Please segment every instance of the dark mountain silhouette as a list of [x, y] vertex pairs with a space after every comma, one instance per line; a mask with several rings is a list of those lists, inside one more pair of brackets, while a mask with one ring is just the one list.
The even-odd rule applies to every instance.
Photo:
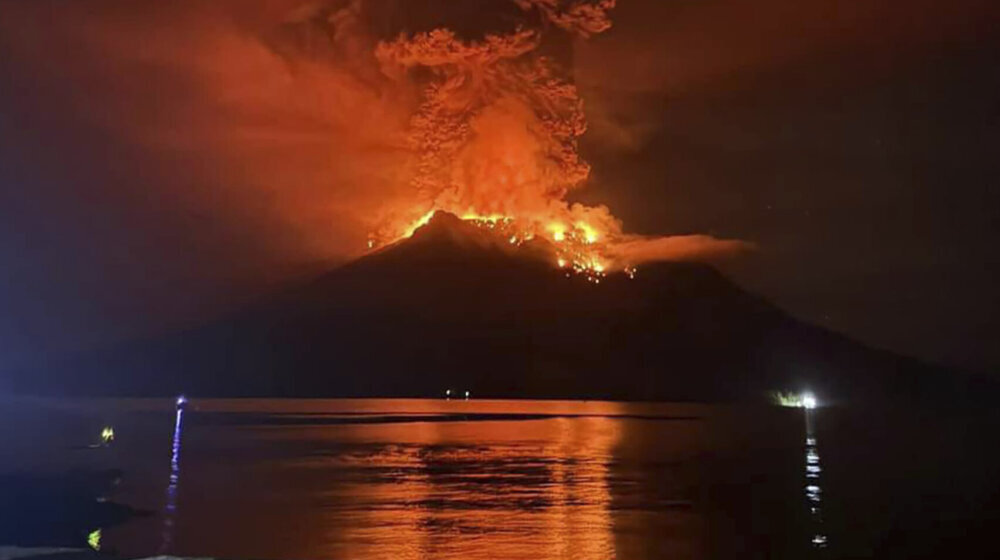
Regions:
[[697, 400], [728, 400], [760, 397], [768, 390], [812, 390], [831, 399], [970, 390], [970, 378], [934, 369], [889, 353], [870, 349], [837, 334], [798, 321], [762, 299], [745, 292], [708, 265], [685, 261], [643, 265], [633, 279], [622, 273], [608, 275], [598, 285], [554, 267], [542, 240], [515, 247], [488, 231], [441, 212], [409, 239], [337, 268], [312, 281], [268, 299], [211, 326], [108, 350], [17, 379], [24, 391], [62, 390], [72, 393], [123, 394], [171, 394], [182, 391], [198, 395], [335, 396], [442, 396], [445, 390], [470, 391], [474, 397], [532, 397]]

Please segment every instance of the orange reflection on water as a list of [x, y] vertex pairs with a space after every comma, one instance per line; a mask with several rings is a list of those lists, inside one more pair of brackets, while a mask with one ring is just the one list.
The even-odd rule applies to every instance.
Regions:
[[325, 494], [331, 506], [323, 524], [328, 530], [325, 553], [332, 557], [373, 558], [544, 558], [603, 559], [615, 557], [608, 483], [608, 465], [621, 433], [618, 421], [607, 417], [557, 418], [540, 420], [412, 423], [345, 427], [336, 437], [367, 442], [362, 448], [318, 459], [315, 465], [350, 473], [346, 480]]
[[[326, 558], [378, 559], [385, 558], [497, 559], [552, 558], [581, 559], [702, 558], [705, 545], [707, 519], [695, 505], [701, 492], [700, 463], [705, 450], [731, 448], [727, 430], [712, 431], [708, 408], [699, 405], [554, 401], [336, 400], [195, 400], [185, 414], [184, 484], [179, 487], [172, 555], [307, 560]], [[150, 538], [159, 536], [159, 526], [141, 519], [104, 533], [110, 546], [136, 557], [148, 555]], [[138, 484], [123, 500], [150, 508], [161, 507], [164, 461], [157, 461], [156, 484], [148, 496]], [[136, 448], [127, 457], [160, 457], [155, 452]], [[144, 480], [141, 462], [129, 467], [141, 484]], [[144, 436], [135, 442], [156, 441]]]

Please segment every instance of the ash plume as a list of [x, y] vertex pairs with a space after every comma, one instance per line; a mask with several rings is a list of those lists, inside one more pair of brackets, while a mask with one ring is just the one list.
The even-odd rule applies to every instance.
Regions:
[[[577, 142], [586, 130], [584, 103], [557, 54], [571, 43], [609, 30], [614, 0], [492, 0], [470, 3], [435, 0], [328, 0], [178, 1], [140, 10], [130, 3], [106, 0], [77, 4], [40, 0], [29, 3], [5, 3], [0, 10], [3, 45], [43, 97], [59, 99], [70, 86], [79, 94], [65, 98], [60, 110], [73, 120], [141, 150], [145, 160], [100, 194], [124, 213], [150, 213], [169, 221], [196, 212], [223, 232], [201, 244], [268, 263], [308, 261], [360, 255], [370, 239], [389, 241], [412, 229], [412, 222], [434, 208], [461, 214], [512, 216], [539, 231], [553, 222], [582, 223], [601, 232], [609, 257], [624, 262], [677, 257], [654, 249], [664, 244], [626, 235], [608, 208], [573, 203], [569, 197], [586, 183], [590, 168], [577, 152]], [[166, 204], [151, 204], [133, 194], [136, 187], [168, 195]], [[101, 166], [89, 161], [79, 172], [100, 178]]]
[[390, 210], [374, 239], [391, 240], [412, 230], [411, 222], [438, 209], [469, 216], [502, 216], [520, 223], [522, 235], [544, 234], [545, 230], [580, 229], [593, 245], [599, 236], [601, 247], [588, 250], [586, 260], [603, 269], [608, 258], [618, 267], [656, 259], [697, 258], [701, 253], [717, 255], [749, 247], [739, 242], [718, 242], [705, 235], [670, 241], [625, 234], [607, 207], [570, 204], [566, 195], [585, 184], [591, 169], [578, 153], [578, 140], [587, 130], [583, 99], [559, 63], [542, 48], [554, 33], [561, 30], [573, 38], [585, 38], [610, 29], [614, 0], [512, 0], [524, 15], [513, 29], [468, 39], [445, 27], [417, 33], [401, 33], [397, 38], [379, 43], [374, 53], [384, 74], [394, 81], [418, 84], [420, 101], [410, 122], [409, 146], [415, 156], [410, 183], [415, 200]]

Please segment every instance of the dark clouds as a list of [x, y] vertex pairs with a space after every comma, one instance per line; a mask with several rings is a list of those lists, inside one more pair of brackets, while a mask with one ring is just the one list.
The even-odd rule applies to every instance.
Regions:
[[[796, 314], [880, 346], [929, 359], [981, 368], [1000, 367], [998, 308], [1000, 220], [996, 149], [1000, 136], [996, 99], [1000, 99], [1000, 80], [994, 68], [998, 58], [997, 9], [984, 2], [880, 2], [854, 6], [839, 2], [693, 2], [619, 6], [615, 29], [579, 50], [578, 77], [590, 87], [585, 94], [600, 115], [585, 153], [594, 164], [596, 178], [587, 194], [618, 209], [623, 221], [642, 231], [701, 232], [756, 241], [761, 249], [752, 258], [733, 262], [727, 267], [741, 283], [768, 296]], [[618, 140], [619, 150], [609, 155], [606, 139]]]

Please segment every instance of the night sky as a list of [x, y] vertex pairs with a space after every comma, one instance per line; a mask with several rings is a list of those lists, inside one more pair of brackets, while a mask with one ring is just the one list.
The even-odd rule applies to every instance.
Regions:
[[[573, 47], [574, 71], [592, 121], [582, 149], [594, 167], [591, 182], [575, 199], [609, 205], [629, 230], [644, 233], [704, 233], [753, 241], [760, 249], [720, 265], [739, 282], [798, 316], [871, 344], [924, 359], [983, 370], [1000, 371], [1000, 198], [997, 148], [1000, 144], [1000, 17], [990, 1], [683, 0], [678, 2], [620, 0], [613, 30]], [[275, 85], [261, 37], [296, 1], [143, 3], [118, 1], [0, 0], [0, 369], [206, 320], [272, 288], [355, 254], [365, 235], [354, 214], [377, 205], [380, 190], [366, 188], [380, 163], [360, 133], [310, 90], [338, 97], [337, 80], [316, 77], [313, 89]], [[368, 114], [370, 120], [392, 122], [393, 114]], [[327, 176], [331, 164], [338, 170], [333, 187]]]

